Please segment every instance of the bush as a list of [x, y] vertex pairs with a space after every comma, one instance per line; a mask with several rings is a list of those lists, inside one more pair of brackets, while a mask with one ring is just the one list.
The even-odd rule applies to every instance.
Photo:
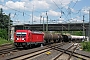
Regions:
[[82, 42], [81, 45], [82, 43], [82, 47], [84, 51], [90, 51], [90, 42]]
[[14, 42], [11, 40], [6, 40], [0, 37], [0, 45], [6, 44], [10, 43], [10, 44]]
[[0, 37], [6, 39], [8, 38], [7, 31], [7, 29], [0, 29]]

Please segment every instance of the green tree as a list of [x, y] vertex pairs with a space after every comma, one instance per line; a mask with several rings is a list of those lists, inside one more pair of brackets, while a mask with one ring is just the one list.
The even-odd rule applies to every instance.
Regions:
[[3, 24], [2, 25], [3, 22], [3, 18], [2, 20], [3, 15], [3, 11], [1, 7], [0, 12], [0, 28], [2, 28]]
[[[9, 23], [9, 19], [10, 17], [4, 13], [3, 12], [2, 7], [0, 10], [0, 28], [4, 29], [7, 28], [8, 28]], [[11, 20], [10, 20], [10, 24], [11, 26], [13, 21]]]
[[[8, 32], [9, 20], [10, 16], [5, 14], [4, 12], [3, 14], [3, 9], [1, 7], [0, 12], [0, 37], [3, 38], [7, 39], [8, 37]], [[13, 21], [11, 20], [10, 20], [10, 24], [11, 26]]]

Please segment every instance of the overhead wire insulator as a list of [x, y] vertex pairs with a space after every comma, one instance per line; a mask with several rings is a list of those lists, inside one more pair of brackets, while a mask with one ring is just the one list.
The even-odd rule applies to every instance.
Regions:
[[23, 15], [24, 17], [24, 13], [23, 11]]

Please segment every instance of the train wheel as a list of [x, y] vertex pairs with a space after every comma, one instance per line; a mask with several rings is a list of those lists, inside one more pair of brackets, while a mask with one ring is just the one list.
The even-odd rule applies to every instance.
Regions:
[[59, 38], [58, 40], [58, 44], [60, 42]]
[[48, 44], [48, 40], [47, 41], [46, 39], [45, 44]]
[[28, 49], [30, 47], [26, 45], [27, 46], [25, 46], [22, 48]]
[[48, 43], [51, 43], [50, 39], [49, 41], [48, 39]]
[[18, 46], [14, 46], [14, 48], [18, 49]]
[[27, 47], [30, 48], [32, 47], [31, 44]]
[[56, 43], [56, 40], [54, 40], [54, 43]]

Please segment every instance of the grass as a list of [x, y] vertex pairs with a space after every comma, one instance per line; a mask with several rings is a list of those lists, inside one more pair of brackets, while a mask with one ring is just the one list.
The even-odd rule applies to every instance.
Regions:
[[12, 40], [8, 40], [10, 41], [0, 38], [0, 45], [9, 44], [10, 42], [10, 44], [14, 42]]
[[86, 51], [90, 52], [90, 41], [88, 42], [83, 42], [81, 43], [82, 47], [83, 50]]

